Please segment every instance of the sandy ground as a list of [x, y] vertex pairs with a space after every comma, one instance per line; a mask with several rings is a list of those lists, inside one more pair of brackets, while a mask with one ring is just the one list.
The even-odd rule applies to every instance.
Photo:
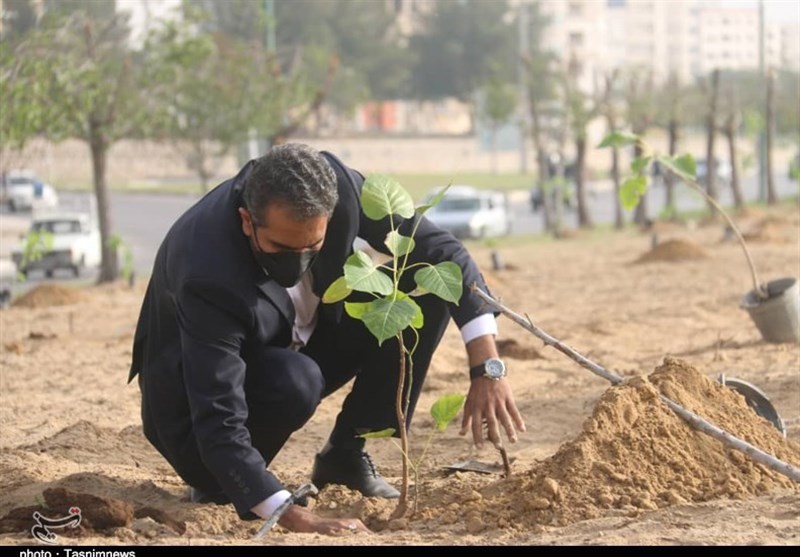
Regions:
[[[653, 231], [579, 233], [562, 240], [512, 241], [497, 248], [509, 268], [493, 272], [490, 246], [469, 245], [497, 299], [599, 366], [627, 379], [615, 387], [506, 317], [499, 317], [501, 347], [510, 369], [509, 379], [528, 428], [516, 444], [506, 444], [512, 474], [445, 471], [444, 466], [471, 459], [500, 466], [499, 452], [489, 445], [478, 453], [454, 425], [435, 436], [420, 470], [418, 508], [409, 518], [390, 520], [395, 502], [365, 499], [344, 488], [327, 488], [310, 504], [321, 514], [362, 517], [374, 533], [327, 536], [292, 534], [278, 527], [258, 542], [250, 539], [261, 523], [240, 521], [231, 507], [188, 503], [185, 486], [141, 435], [138, 388], [126, 383], [134, 326], [145, 285], [112, 285], [63, 292], [54, 288], [0, 313], [0, 518], [0, 544], [31, 544], [32, 511], [51, 517], [66, 516], [69, 505], [81, 506], [84, 520], [81, 528], [53, 530], [59, 544], [302, 545], [800, 545], [800, 484], [778, 467], [766, 465], [688, 424], [660, 402], [659, 392], [792, 470], [800, 468], [800, 343], [767, 344], [738, 301], [753, 287], [742, 251], [736, 243], [723, 240], [723, 225], [656, 224], [660, 244], [653, 249]], [[800, 276], [800, 211], [796, 204], [777, 211], [752, 210], [736, 218], [748, 239], [762, 281]], [[412, 452], [416, 457], [425, 445], [433, 426], [427, 410], [440, 395], [467, 392], [466, 355], [457, 330], [451, 327], [435, 357], [411, 434]], [[314, 453], [323, 445], [347, 387], [323, 402], [312, 420], [292, 437], [271, 467], [290, 488], [308, 481]], [[786, 437], [746, 405], [742, 396], [715, 381], [720, 374], [750, 382], [765, 392], [785, 423]], [[384, 476], [400, 484], [401, 466], [398, 450], [385, 440], [371, 440], [367, 446]]]

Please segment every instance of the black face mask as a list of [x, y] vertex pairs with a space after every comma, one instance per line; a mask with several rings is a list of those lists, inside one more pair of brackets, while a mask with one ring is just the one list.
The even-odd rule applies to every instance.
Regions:
[[258, 246], [254, 254], [258, 263], [272, 279], [285, 288], [289, 288], [297, 284], [301, 279], [303, 275], [311, 266], [315, 260], [319, 252], [318, 250], [308, 250], [300, 252], [294, 251], [284, 251], [272, 253], [263, 252]]

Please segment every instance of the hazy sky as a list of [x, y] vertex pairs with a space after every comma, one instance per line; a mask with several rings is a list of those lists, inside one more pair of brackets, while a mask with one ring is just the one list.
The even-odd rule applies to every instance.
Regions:
[[[800, 0], [764, 0], [765, 12], [765, 21], [772, 23], [800, 23]], [[755, 0], [707, 0], [709, 4], [721, 3], [727, 6], [736, 7], [757, 7], [759, 2]]]

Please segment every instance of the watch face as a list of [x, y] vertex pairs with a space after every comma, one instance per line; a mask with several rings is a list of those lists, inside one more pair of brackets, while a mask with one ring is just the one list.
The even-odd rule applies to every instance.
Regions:
[[486, 375], [492, 378], [500, 378], [505, 376], [505, 367], [504, 363], [500, 360], [495, 358], [489, 358], [485, 363]]

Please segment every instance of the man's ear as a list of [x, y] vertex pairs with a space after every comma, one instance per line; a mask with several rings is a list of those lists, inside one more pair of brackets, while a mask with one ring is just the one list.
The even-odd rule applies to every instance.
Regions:
[[239, 207], [238, 210], [240, 217], [242, 226], [242, 230], [244, 235], [250, 237], [254, 234], [253, 225], [249, 212], [243, 207]]

